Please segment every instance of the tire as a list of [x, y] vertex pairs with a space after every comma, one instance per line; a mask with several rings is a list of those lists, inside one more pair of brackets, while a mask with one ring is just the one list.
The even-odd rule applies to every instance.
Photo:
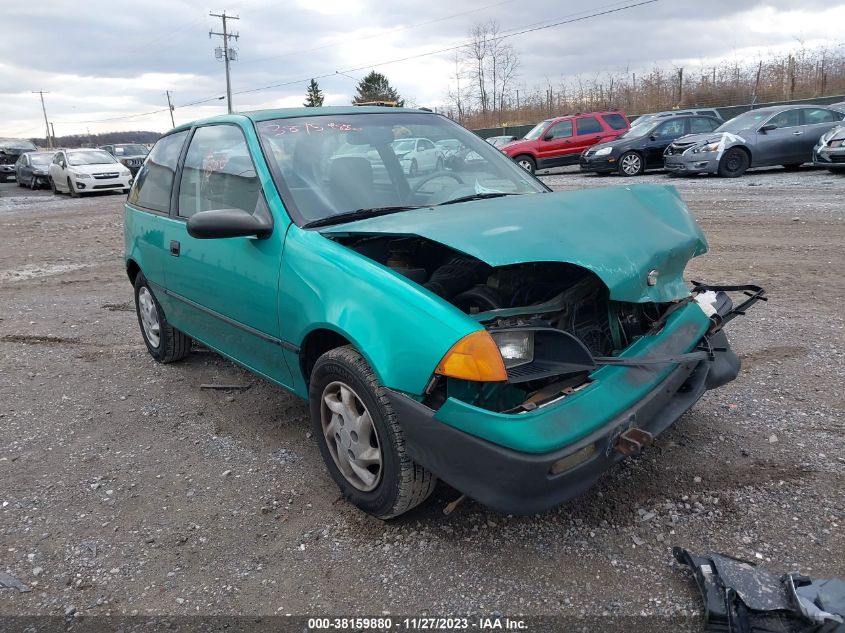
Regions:
[[17, 177], [17, 174], [14, 179], [17, 183], [18, 186], [22, 188], [26, 186], [25, 185], [24, 182]]
[[49, 185], [54, 195], [59, 195], [60, 192], [58, 190], [52, 177], [48, 177]]
[[34, 191], [38, 188], [37, 181], [35, 176], [34, 175], [31, 179], [30, 183], [29, 188]]
[[727, 178], [734, 178], [742, 176], [749, 167], [750, 161], [748, 153], [744, 150], [737, 147], [727, 149], [721, 158], [718, 168], [718, 175]]
[[[151, 356], [160, 363], [166, 364], [180, 360], [188, 356], [191, 350], [192, 339], [180, 331], [169, 325], [160, 306], [143, 274], [139, 272], [135, 280], [134, 290], [136, 313], [144, 342]], [[157, 339], [156, 341], [154, 324], [158, 326]]]
[[535, 174], [537, 168], [535, 159], [529, 155], [520, 155], [514, 158], [514, 160], [518, 165], [527, 171], [531, 174]]
[[442, 158], [438, 158], [436, 162], [435, 171], [438, 172], [443, 170], [444, 164], [444, 163]]
[[409, 177], [413, 177], [417, 175], [419, 170], [418, 171], [418, 166], [417, 162], [414, 158], [411, 162], [409, 169]]
[[68, 177], [67, 181], [68, 191], [69, 196], [73, 198], [78, 198], [80, 197], [80, 193], [75, 190], [73, 186], [70, 178]]
[[800, 170], [803, 164], [804, 163], [799, 163], [795, 164], [786, 164], [782, 165], [785, 170], [789, 172], [793, 172], [798, 171]]
[[618, 167], [618, 171], [619, 175], [629, 177], [642, 175], [645, 171], [643, 158], [638, 152], [630, 151], [622, 154], [619, 160]]
[[[364, 358], [350, 345], [329, 350], [317, 360], [310, 378], [309, 397], [314, 436], [330, 474], [338, 486], [344, 498], [365, 512], [381, 519], [388, 519], [401, 515], [425, 501], [434, 490], [437, 480], [433, 474], [413, 461], [406, 452], [404, 434], [382, 386]], [[359, 441], [364, 433], [369, 435], [368, 441]], [[347, 454], [356, 457], [352, 460], [345, 458]], [[365, 459], [359, 456], [366, 452], [369, 456]], [[369, 462], [364, 469], [360, 461]], [[358, 462], [353, 470], [352, 461]], [[352, 415], [343, 415], [350, 410]]]

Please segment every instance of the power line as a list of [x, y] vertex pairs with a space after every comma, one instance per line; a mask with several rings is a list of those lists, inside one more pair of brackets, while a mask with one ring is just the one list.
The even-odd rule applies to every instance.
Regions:
[[223, 42], [222, 51], [219, 47], [215, 53], [218, 58], [222, 57], [225, 64], [227, 104], [228, 113], [232, 114], [232, 97], [230, 75], [230, 63], [235, 57], [236, 51], [229, 46], [229, 40], [233, 39], [237, 40], [240, 35], [227, 32], [227, 20], [238, 20], [239, 16], [228, 16], [224, 10], [221, 14], [210, 13], [210, 17], [219, 17], [222, 21], [222, 32], [209, 31], [209, 38], [215, 35], [221, 36]]

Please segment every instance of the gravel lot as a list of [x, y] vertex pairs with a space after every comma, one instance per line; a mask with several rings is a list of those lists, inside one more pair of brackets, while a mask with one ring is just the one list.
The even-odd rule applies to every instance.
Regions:
[[[741, 179], [673, 178], [659, 173], [636, 179], [676, 185], [708, 235], [712, 251], [691, 264], [688, 277], [713, 282], [750, 282], [766, 286], [771, 300], [731, 324], [729, 334], [744, 363], [739, 380], [708, 394], [643, 456], [623, 462], [585, 496], [546, 514], [519, 518], [501, 515], [468, 500], [447, 517], [441, 511], [458, 494], [443, 484], [423, 507], [387, 524], [368, 517], [341, 501], [311, 438], [305, 404], [210, 352], [200, 351], [181, 363], [159, 367], [147, 354], [138, 331], [130, 287], [122, 267], [122, 195], [75, 199], [0, 184], [0, 568], [34, 588], [30, 593], [0, 590], [0, 614], [301, 614], [334, 615], [498, 613], [527, 614], [697, 615], [701, 606], [691, 576], [672, 562], [671, 546], [718, 551], [763, 562], [776, 571], [798, 569], [812, 576], [845, 578], [845, 329], [845, 265], [845, 177], [808, 169], [794, 174], [777, 169], [751, 172]], [[565, 172], [543, 178], [556, 190], [627, 185], [633, 181]], [[201, 391], [200, 384], [213, 382], [252, 385], [244, 392]]]

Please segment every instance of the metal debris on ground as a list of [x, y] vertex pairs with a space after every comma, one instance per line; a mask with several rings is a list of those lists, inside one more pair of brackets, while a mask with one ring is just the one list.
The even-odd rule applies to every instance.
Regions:
[[720, 554], [710, 553], [705, 556], [698, 556], [685, 549], [677, 547], [672, 550], [676, 560], [692, 569], [704, 603], [704, 631], [711, 633], [739, 631], [745, 633], [845, 633], [845, 582], [837, 579], [812, 579], [797, 572], [777, 575], [750, 562]]
[[446, 505], [443, 510], [443, 514], [448, 516], [466, 499], [466, 495], [462, 495]]
[[0, 572], [0, 590], [5, 589], [16, 589], [21, 593], [30, 592], [31, 588], [20, 581], [16, 578], [4, 572]]
[[252, 385], [250, 384], [245, 385], [229, 384], [205, 383], [200, 385], [200, 389], [211, 390], [220, 390], [227, 391], [231, 390], [244, 391], [248, 390]]

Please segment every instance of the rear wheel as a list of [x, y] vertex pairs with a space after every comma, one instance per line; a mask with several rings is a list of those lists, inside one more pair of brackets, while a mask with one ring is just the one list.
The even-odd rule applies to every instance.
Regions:
[[185, 334], [169, 325], [160, 306], [143, 274], [139, 272], [134, 283], [135, 293], [136, 311], [143, 338], [149, 352], [156, 361], [165, 364], [179, 360], [185, 357], [190, 353], [192, 339]]
[[733, 178], [742, 176], [748, 168], [750, 161], [749, 156], [743, 149], [737, 148], [729, 148], [723, 155], [719, 163], [718, 174], [723, 177], [729, 178]]
[[314, 434], [327, 467], [345, 499], [364, 511], [382, 519], [393, 518], [422, 503], [433, 491], [437, 481], [433, 474], [413, 461], [407, 454], [404, 434], [382, 386], [364, 358], [350, 345], [328, 351], [317, 360], [310, 378], [309, 397]]
[[518, 165], [533, 175], [536, 171], [536, 162], [531, 156], [527, 155], [521, 155], [514, 158]]
[[636, 176], [641, 175], [644, 171], [644, 163], [642, 157], [638, 152], [630, 151], [625, 153], [620, 157], [618, 165], [619, 174], [623, 176]]

